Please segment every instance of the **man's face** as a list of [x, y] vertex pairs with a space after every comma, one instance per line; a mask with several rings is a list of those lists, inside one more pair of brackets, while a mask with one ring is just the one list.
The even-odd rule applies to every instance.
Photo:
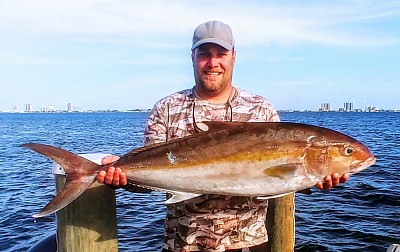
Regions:
[[192, 53], [192, 59], [194, 71], [194, 75], [197, 88], [201, 89], [201, 91], [206, 93], [213, 94], [217, 94], [224, 90], [226, 87], [231, 85], [233, 69], [236, 55], [235, 51], [229, 51], [222, 47], [218, 45], [210, 43], [207, 43], [202, 45], [195, 49]]

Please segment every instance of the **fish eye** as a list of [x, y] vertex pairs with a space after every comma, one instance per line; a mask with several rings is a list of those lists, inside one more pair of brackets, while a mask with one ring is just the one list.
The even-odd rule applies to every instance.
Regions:
[[342, 154], [345, 156], [350, 156], [353, 152], [353, 148], [351, 146], [347, 146], [343, 148]]

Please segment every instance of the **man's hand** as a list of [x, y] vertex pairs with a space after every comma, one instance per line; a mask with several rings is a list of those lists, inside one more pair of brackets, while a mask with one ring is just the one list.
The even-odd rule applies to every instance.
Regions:
[[[127, 179], [125, 173], [122, 172], [120, 168], [109, 167], [107, 171], [100, 171], [97, 176], [96, 178], [97, 182], [106, 184], [107, 185], [117, 187], [121, 187], [127, 185]], [[107, 156], [102, 159], [102, 165], [106, 165], [111, 163], [119, 159], [121, 157], [117, 156], [109, 155], [111, 156]]]
[[341, 176], [337, 173], [333, 173], [332, 175], [329, 175], [325, 177], [323, 181], [318, 182], [316, 185], [316, 187], [320, 189], [327, 190], [340, 184], [340, 183], [344, 183], [348, 181], [349, 177], [349, 173], [345, 173], [340, 177]]

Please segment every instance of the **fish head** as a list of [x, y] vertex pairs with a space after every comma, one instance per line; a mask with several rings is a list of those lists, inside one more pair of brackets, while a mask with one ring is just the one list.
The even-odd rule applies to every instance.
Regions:
[[362, 171], [375, 163], [376, 159], [367, 146], [355, 139], [344, 134], [331, 130], [327, 130], [320, 135], [308, 137], [308, 146], [305, 152], [304, 163], [308, 174], [321, 178], [334, 173], [341, 175], [345, 173], [353, 174]]

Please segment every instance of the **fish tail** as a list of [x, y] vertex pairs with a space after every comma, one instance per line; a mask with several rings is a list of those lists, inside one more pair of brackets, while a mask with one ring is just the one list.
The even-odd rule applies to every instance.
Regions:
[[94, 183], [98, 172], [102, 170], [102, 166], [66, 150], [58, 148], [53, 146], [34, 143], [29, 143], [21, 145], [23, 147], [28, 148], [45, 156], [51, 159], [60, 165], [64, 169], [66, 176], [66, 183], [62, 189], [38, 214], [33, 215], [34, 218], [44, 217], [61, 209], [66, 206], [79, 196], [89, 187]]

